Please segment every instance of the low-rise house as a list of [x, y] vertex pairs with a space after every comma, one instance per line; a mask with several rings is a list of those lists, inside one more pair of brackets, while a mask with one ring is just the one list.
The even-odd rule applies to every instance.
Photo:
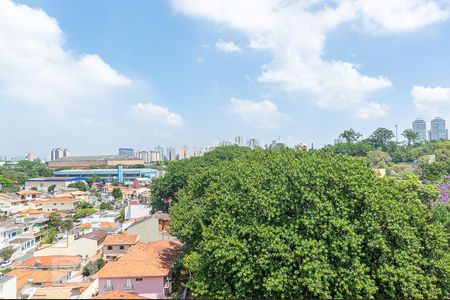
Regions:
[[22, 252], [28, 252], [36, 248], [36, 241], [34, 237], [19, 237], [9, 241], [9, 244], [19, 251]]
[[4, 194], [0, 194], [0, 211], [1, 211], [8, 214], [15, 214], [28, 207], [28, 203], [29, 201], [25, 199], [21, 199], [16, 195]]
[[101, 235], [96, 235], [91, 233], [80, 238], [75, 240], [73, 235], [68, 235], [66, 239], [57, 242], [51, 245], [47, 245], [34, 252], [34, 257], [47, 256], [57, 255], [76, 256], [80, 256], [83, 258], [90, 257], [94, 255], [101, 249], [101, 245], [99, 245], [99, 241], [98, 237]]
[[32, 190], [24, 190], [16, 193], [20, 198], [22, 200], [32, 201], [40, 199], [42, 195], [42, 193], [38, 191]]
[[60, 198], [54, 198], [46, 200], [39, 200], [35, 201], [35, 204], [41, 204], [42, 206], [42, 210], [48, 212], [72, 212], [76, 211], [77, 205], [79, 202], [79, 200], [75, 198], [71, 197], [62, 197]]
[[99, 282], [99, 295], [103, 295], [113, 291], [124, 291], [138, 294], [140, 296], [148, 298], [167, 298], [171, 292], [171, 269], [174, 263], [179, 256], [182, 248], [182, 244], [176, 241], [167, 240], [152, 242], [147, 244], [140, 242], [130, 248], [130, 251], [122, 256], [116, 261], [111, 262], [105, 265], [97, 274]]
[[82, 260], [81, 256], [52, 255], [53, 256], [48, 256], [32, 257], [24, 261], [15, 267], [17, 268], [38, 269], [56, 270], [60, 269], [79, 270], [81, 266]]
[[2, 274], [0, 272], [0, 298], [3, 299], [16, 299], [17, 297], [17, 284], [16, 286], [17, 281], [15, 277], [13, 276]]
[[36, 291], [36, 288], [44, 287], [46, 284], [57, 283], [61, 283], [67, 281], [70, 277], [70, 271], [66, 270], [46, 270], [24, 269], [15, 269], [8, 273], [9, 276], [13, 276], [17, 278], [17, 282], [16, 289], [18, 298], [26, 299]]
[[176, 240], [176, 238], [168, 233], [167, 231], [170, 225], [170, 219], [169, 215], [164, 213], [159, 212], [149, 216], [138, 220], [129, 226], [125, 231], [129, 234], [136, 234], [140, 236], [140, 241], [145, 242], [149, 242], [161, 240]]
[[125, 216], [125, 220], [134, 219], [143, 217], [148, 216], [151, 214], [151, 208], [144, 205], [127, 205], [124, 210]]
[[105, 259], [112, 259], [124, 254], [129, 248], [131, 246], [135, 244], [139, 241], [139, 235], [120, 234], [118, 235], [108, 235], [105, 240], [103, 246], [103, 255]]

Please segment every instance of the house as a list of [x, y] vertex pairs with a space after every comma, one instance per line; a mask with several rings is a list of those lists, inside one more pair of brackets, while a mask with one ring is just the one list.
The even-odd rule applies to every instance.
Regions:
[[46, 270], [24, 269], [15, 269], [8, 273], [9, 276], [13, 276], [17, 278], [16, 290], [17, 292], [17, 298], [27, 299], [27, 298], [36, 291], [36, 288], [43, 287], [47, 284], [64, 282], [68, 280], [70, 276], [70, 271], [66, 270]]
[[48, 218], [38, 216], [40, 217], [12, 217], [0, 223], [0, 248], [2, 248], [11, 245], [19, 252], [27, 251], [33, 248], [35, 245], [41, 238], [43, 236], [48, 225]]
[[17, 297], [17, 293], [16, 278], [13, 276], [2, 274], [0, 274], [0, 298], [3, 299], [16, 299]]
[[32, 257], [24, 261], [15, 267], [17, 268], [40, 269], [56, 270], [60, 269], [79, 270], [81, 266], [82, 260], [81, 256], [52, 255], [49, 256]]
[[28, 203], [29, 201], [25, 199], [22, 199], [16, 195], [2, 194], [0, 194], [0, 211], [10, 214], [14, 214], [28, 207]]
[[125, 215], [125, 220], [134, 219], [142, 217], [149, 216], [151, 213], [151, 208], [144, 205], [129, 205], [124, 208]]
[[84, 192], [76, 189], [68, 189], [66, 190], [71, 190], [63, 193], [55, 194], [55, 197], [59, 198], [64, 197], [71, 197], [75, 198], [81, 202], [89, 202], [89, 196], [88, 192]]
[[81, 238], [75, 240], [73, 235], [68, 235], [66, 239], [57, 242], [51, 245], [47, 245], [44, 247], [34, 252], [34, 257], [48, 256], [57, 255], [76, 256], [80, 256], [83, 258], [93, 256], [102, 248], [98, 241], [102, 239], [99, 234], [94, 234], [91, 232], [88, 237], [84, 236]]
[[42, 210], [48, 212], [71, 212], [75, 211], [79, 202], [79, 200], [75, 198], [71, 197], [63, 197], [59, 198], [54, 198], [46, 200], [38, 200], [33, 203], [36, 204], [41, 204], [42, 206]]
[[122, 291], [116, 290], [118, 291], [114, 291], [93, 297], [93, 299], [147, 299], [147, 298], [140, 296], [136, 294]]
[[171, 235], [167, 232], [170, 223], [170, 219], [169, 215], [161, 212], [159, 212], [149, 216], [138, 220], [129, 226], [125, 231], [129, 234], [136, 234], [140, 236], [140, 241], [145, 242], [150, 242], [160, 240], [176, 240], [176, 238]]
[[104, 258], [108, 259], [112, 259], [125, 253], [129, 248], [131, 246], [137, 243], [139, 239], [138, 235], [121, 234], [117, 235], [108, 235], [105, 240], [103, 246], [103, 254]]
[[170, 271], [174, 263], [179, 256], [182, 248], [182, 244], [176, 241], [165, 240], [153, 242], [146, 244], [141, 242], [131, 247], [129, 252], [120, 257], [117, 261], [110, 262], [103, 267], [97, 274], [99, 282], [99, 295], [103, 295], [113, 291], [123, 291], [137, 294], [147, 298], [166, 298], [170, 295], [171, 291]]
[[37, 200], [41, 198], [42, 194], [41, 192], [33, 190], [24, 190], [16, 193], [18, 196], [19, 194], [20, 199], [24, 200], [31, 201]]

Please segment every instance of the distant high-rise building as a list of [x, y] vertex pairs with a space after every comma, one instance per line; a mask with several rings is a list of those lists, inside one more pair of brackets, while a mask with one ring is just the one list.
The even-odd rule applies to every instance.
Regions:
[[148, 151], [140, 151], [139, 150], [137, 158], [138, 156], [138, 158], [143, 160], [145, 163], [149, 163], [150, 161], [150, 156]]
[[35, 161], [37, 158], [34, 154], [30, 153], [28, 153], [25, 158], [26, 160], [31, 161]]
[[172, 161], [176, 160], [176, 153], [175, 148], [171, 147], [170, 147], [166, 149], [166, 159], [170, 161]]
[[164, 162], [165, 157], [164, 156], [164, 150], [162, 146], [158, 145], [155, 149], [159, 154], [159, 161]]
[[220, 141], [219, 146], [228, 146], [233, 144], [231, 141], [225, 140], [221, 142]]
[[430, 133], [430, 139], [431, 141], [444, 140], [448, 139], [448, 131], [446, 128], [445, 120], [444, 119], [439, 117], [435, 117], [435, 118], [431, 120]]
[[119, 156], [134, 156], [135, 154], [134, 149], [130, 148], [119, 148], [118, 152]]
[[51, 150], [50, 155], [50, 161], [53, 161], [58, 159], [61, 158], [70, 156], [69, 150], [67, 149], [59, 148], [55, 148]]
[[260, 146], [260, 142], [256, 139], [252, 138], [247, 141], [247, 146], [253, 149]]
[[154, 162], [159, 162], [161, 161], [160, 156], [160, 152], [159, 152], [155, 150], [154, 151], [150, 151], [149, 156], [149, 162], [156, 163]]
[[427, 140], [427, 134], [426, 123], [423, 119], [417, 118], [412, 124], [412, 130], [417, 133], [417, 137], [416, 142], [422, 142]]
[[179, 158], [180, 160], [189, 158], [189, 151], [187, 146], [183, 146], [185, 147], [181, 147], [179, 153]]
[[244, 140], [243, 136], [239, 136], [239, 135], [235, 137], [235, 144], [239, 146], [243, 146], [244, 144]]

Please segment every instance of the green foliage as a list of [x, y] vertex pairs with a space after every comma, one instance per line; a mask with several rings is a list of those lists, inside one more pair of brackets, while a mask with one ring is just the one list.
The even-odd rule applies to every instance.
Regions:
[[55, 227], [50, 227], [50, 225], [46, 232], [46, 234], [42, 240], [42, 243], [45, 244], [52, 244], [56, 239], [58, 232], [57, 228]]
[[6, 274], [12, 271], [12, 268], [9, 267], [1, 270], [0, 269], [0, 273], [5, 274]]
[[49, 193], [53, 193], [56, 187], [56, 185], [50, 185], [47, 190]]
[[414, 131], [411, 129], [405, 129], [402, 134], [407, 140], [408, 146], [410, 146], [412, 142], [416, 140], [418, 137], [418, 133]]
[[114, 198], [114, 199], [118, 200], [116, 199], [121, 199], [123, 196], [123, 194], [120, 188], [117, 187], [112, 190], [112, 195]]
[[93, 183], [103, 181], [98, 175], [95, 175], [90, 178], [86, 180], [86, 184], [87, 183], [89, 187], [92, 187]]
[[186, 283], [195, 297], [206, 298], [450, 298], [450, 291], [448, 234], [442, 221], [437, 221], [432, 209], [422, 203], [420, 196], [420, 184], [416, 178], [404, 178], [405, 182], [377, 178], [362, 159], [331, 155], [324, 152], [309, 152], [281, 149], [277, 150], [255, 150], [241, 158], [204, 169], [189, 177], [187, 187], [178, 192], [178, 202], [171, 209], [171, 230], [185, 246], [183, 256], [180, 261], [190, 276]]
[[62, 221], [60, 228], [61, 231], [65, 232], [69, 232], [73, 227], [73, 221], [69, 219], [65, 219], [67, 220]]
[[61, 216], [57, 213], [55, 212], [51, 212], [49, 215], [48, 227], [50, 228], [54, 228], [58, 229], [62, 224], [62, 220]]
[[100, 205], [99, 209], [102, 210], [113, 210], [114, 208], [112, 204], [108, 202], [102, 202]]
[[[52, 175], [52, 171], [47, 168], [45, 164], [31, 161], [19, 161], [11, 170], [0, 165], [0, 182], [3, 186], [2, 188], [2, 192], [11, 192], [18, 191], [23, 183], [25, 179], [36, 177], [47, 177]], [[5, 184], [1, 183], [3, 178], [4, 183]]]
[[0, 250], [0, 257], [3, 258], [4, 261], [9, 260], [14, 253], [15, 251], [13, 246], [8, 246]]
[[351, 156], [361, 156], [359, 157], [367, 156], [368, 152], [369, 152], [374, 149], [371, 145], [365, 142], [359, 142], [355, 143], [340, 143], [333, 146], [328, 146], [324, 147], [321, 151], [330, 152], [336, 154], [346, 155]]
[[37, 187], [31, 187], [30, 190], [38, 191], [36, 190], [38, 190]]
[[118, 220], [118, 222], [123, 223], [125, 220], [125, 212], [124, 208], [121, 208]]
[[378, 150], [373, 150], [369, 152], [368, 151], [367, 157], [369, 164], [370, 168], [387, 168], [389, 160], [391, 162], [391, 158], [389, 154], [381, 150], [376, 149]]
[[78, 205], [78, 209], [82, 209], [93, 208], [94, 205], [92, 203], [85, 201], [81, 201]]
[[106, 266], [106, 261], [105, 261], [101, 258], [98, 259], [94, 261], [89, 261], [85, 266], [82, 271], [83, 276], [88, 276], [96, 274], [105, 264]]
[[204, 169], [215, 166], [225, 161], [229, 161], [242, 156], [252, 150], [245, 147], [233, 146], [226, 146], [224, 147], [219, 147], [212, 151], [205, 154], [201, 157], [197, 157], [168, 163], [165, 175], [162, 177], [153, 180], [151, 188], [152, 190], [152, 209], [155, 211], [162, 211], [167, 212], [169, 207], [168, 201], [177, 201], [177, 194], [179, 190], [187, 186], [188, 180], [190, 176], [199, 172]]
[[423, 181], [430, 182], [439, 182], [443, 180], [445, 176], [449, 175], [450, 173], [450, 160], [448, 161], [436, 161], [432, 163], [428, 164], [429, 163], [423, 163], [419, 164], [419, 170], [420, 176]]
[[93, 214], [97, 212], [97, 210], [93, 208], [86, 208], [84, 209], [79, 209], [73, 216], [74, 219], [77, 220], [78, 220], [85, 217]]
[[88, 186], [85, 182], [81, 181], [77, 181], [68, 185], [69, 188], [76, 188], [80, 190], [81, 191], [86, 191], [88, 190]]
[[348, 130], [346, 130], [339, 135], [340, 138], [344, 138], [347, 142], [348, 143], [357, 142], [362, 136], [362, 134], [355, 131], [356, 130], [350, 129]]
[[371, 134], [367, 140], [367, 142], [376, 148], [381, 148], [386, 149], [387, 145], [388, 147], [388, 142], [394, 137], [394, 133], [390, 130], [385, 128], [378, 128]]

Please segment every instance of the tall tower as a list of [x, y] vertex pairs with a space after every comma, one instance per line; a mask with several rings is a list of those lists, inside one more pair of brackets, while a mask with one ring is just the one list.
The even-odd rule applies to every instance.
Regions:
[[412, 130], [417, 133], [417, 137], [416, 142], [422, 142], [427, 140], [427, 134], [426, 123], [423, 119], [419, 118], [417, 118], [412, 124]]
[[430, 140], [434, 141], [441, 140], [445, 139], [444, 140], [448, 139], [448, 132], [446, 128], [445, 120], [444, 119], [439, 117], [435, 117], [431, 122], [430, 131]]

